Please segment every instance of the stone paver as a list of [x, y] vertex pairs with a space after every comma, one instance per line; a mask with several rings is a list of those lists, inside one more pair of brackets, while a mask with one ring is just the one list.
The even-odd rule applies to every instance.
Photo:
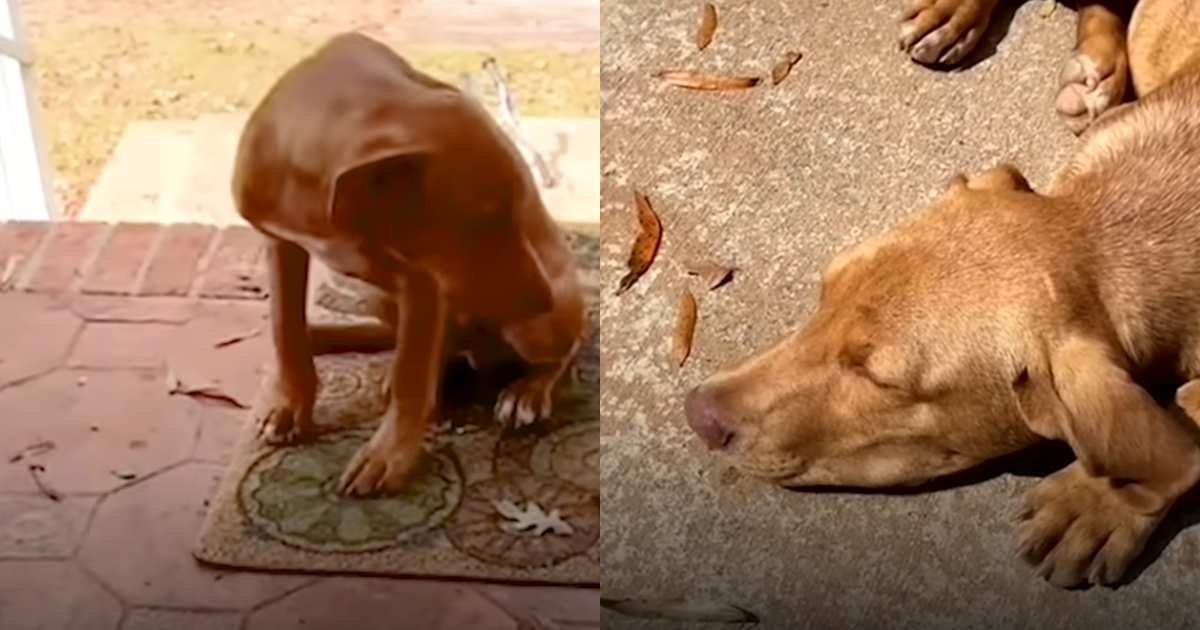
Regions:
[[[12, 283], [9, 291], [0, 290], [0, 630], [223, 630], [290, 627], [325, 628], [417, 627], [447, 630], [489, 630], [599, 628], [599, 590], [504, 586], [501, 592], [476, 583], [247, 573], [209, 569], [196, 563], [190, 553], [209, 497], [245, 418], [245, 412], [167, 394], [167, 373], [189, 384], [216, 385], [239, 399], [251, 400], [271, 350], [264, 291], [237, 289], [238, 282], [254, 287], [261, 278], [260, 239], [245, 227], [216, 228], [191, 224], [164, 226], [80, 223], [65, 231], [40, 224], [0, 224], [0, 268]], [[221, 300], [200, 298], [212, 286], [235, 287]], [[219, 259], [236, 265], [211, 264], [222, 242], [229, 248]], [[243, 341], [217, 349], [216, 341], [247, 335]], [[73, 247], [54, 245], [69, 232]]]

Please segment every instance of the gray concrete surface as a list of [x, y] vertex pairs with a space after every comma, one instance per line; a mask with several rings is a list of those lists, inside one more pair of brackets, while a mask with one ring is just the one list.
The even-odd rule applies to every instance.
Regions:
[[[191, 121], [140, 121], [129, 125], [79, 215], [78, 220], [119, 221], [196, 222], [224, 225], [242, 222], [233, 205], [229, 187], [237, 143], [246, 120], [244, 114], [210, 115]], [[599, 121], [592, 119], [548, 119], [530, 118], [522, 120], [523, 134], [535, 145], [561, 180], [554, 187], [542, 189], [543, 198], [553, 215], [561, 221], [593, 224], [599, 220]]]
[[[712, 47], [698, 53], [691, 42], [699, 3], [661, 3], [650, 0], [605, 0], [602, 4], [604, 109], [602, 119], [604, 282], [615, 289], [636, 227], [628, 206], [631, 188], [647, 192], [664, 220], [665, 236], [657, 264], [632, 290], [603, 304], [603, 592], [605, 597], [680, 597], [737, 604], [760, 615], [762, 628], [801, 629], [1185, 628], [1200, 625], [1200, 533], [1192, 529], [1157, 541], [1167, 547], [1132, 583], [1120, 589], [1060, 590], [1045, 584], [1015, 557], [1013, 531], [1022, 493], [1035, 478], [1006, 475], [977, 485], [917, 496], [791, 493], [731, 474], [684, 428], [681, 393], [716, 369], [781, 336], [811, 312], [816, 294], [815, 276], [834, 251], [879, 231], [922, 204], [952, 175], [1011, 160], [1038, 187], [1078, 142], [1053, 117], [1052, 102], [1059, 65], [1073, 46], [1074, 12], [1061, 8], [1047, 20], [1032, 2], [1020, 8], [993, 56], [962, 72], [940, 73], [917, 67], [896, 49], [898, 0], [747, 0], [718, 2], [722, 22]], [[678, 262], [708, 255], [743, 269], [730, 286], [698, 296], [700, 315], [692, 360], [680, 370], [669, 359], [676, 297], [685, 280]], [[785, 84], [734, 94], [707, 94], [668, 89], [649, 77], [650, 72], [675, 65], [730, 72], [766, 73], [780, 52], [796, 46], [806, 54]], [[605, 612], [603, 628], [698, 628], [718, 625], [633, 621]]]

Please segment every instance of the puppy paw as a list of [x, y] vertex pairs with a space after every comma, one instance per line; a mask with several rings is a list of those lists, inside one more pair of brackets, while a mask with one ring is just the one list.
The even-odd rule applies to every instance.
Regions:
[[290, 395], [283, 392], [281, 387], [276, 386], [271, 402], [263, 407], [256, 417], [259, 440], [267, 444], [274, 445], [290, 444], [308, 438], [314, 431], [313, 416], [315, 392], [309, 396]]
[[416, 438], [401, 437], [389, 417], [385, 416], [383, 423], [367, 443], [362, 446], [350, 460], [339, 481], [339, 488], [344, 495], [362, 497], [381, 492], [394, 492], [402, 490], [416, 469], [422, 455], [424, 431], [420, 432]]
[[976, 47], [987, 29], [995, 3], [993, 0], [913, 0], [901, 18], [900, 37], [900, 46], [915, 62], [932, 66], [945, 66], [958, 64]]
[[516, 381], [503, 390], [498, 397], [494, 411], [496, 420], [506, 427], [520, 427], [529, 425], [549, 418], [552, 412], [553, 395], [557, 381], [557, 371], [551, 372], [546, 371], [533, 374]]
[[1032, 489], [1027, 499], [1018, 531], [1018, 550], [1024, 560], [1034, 566], [1041, 577], [1057, 586], [1067, 588], [1089, 584], [1111, 585], [1119, 581], [1143, 549], [1147, 541], [1162, 519], [1162, 515], [1145, 515], [1132, 511], [1113, 491], [1107, 480], [1088, 476], [1077, 462], [1048, 477]]
[[1080, 134], [1088, 128], [1100, 114], [1121, 103], [1125, 93], [1128, 79], [1126, 54], [1123, 48], [1111, 46], [1095, 46], [1096, 50], [1081, 49], [1066, 61], [1060, 73], [1059, 82], [1060, 88], [1055, 101], [1056, 111], [1067, 127], [1075, 134]]

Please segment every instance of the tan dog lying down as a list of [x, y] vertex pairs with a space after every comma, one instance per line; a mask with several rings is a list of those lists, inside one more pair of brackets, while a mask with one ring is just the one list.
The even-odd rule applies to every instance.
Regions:
[[[343, 490], [354, 495], [401, 488], [420, 457], [446, 357], [465, 354], [474, 365], [499, 359], [494, 347], [510, 350], [531, 366], [528, 375], [506, 388], [495, 405], [498, 421], [521, 425], [549, 416], [555, 387], [574, 357], [584, 329], [584, 301], [567, 241], [547, 212], [522, 155], [481, 106], [455, 88], [419, 72], [385, 46], [362, 35], [344, 33], [286, 73], [254, 111], [240, 141], [232, 188], [240, 214], [268, 238], [272, 324], [277, 363], [273, 400], [260, 417], [263, 438], [271, 442], [305, 438], [313, 430], [312, 411], [318, 385], [312, 353], [397, 347], [390, 383], [390, 405], [377, 432], [349, 464], [341, 481]], [[308, 326], [305, 309], [309, 256], [317, 256], [333, 270], [365, 281], [379, 289], [372, 306], [382, 322], [364, 326]]]
[[688, 424], [713, 448], [725, 452], [743, 472], [791, 487], [822, 485], [872, 487], [920, 484], [1046, 440], [1066, 441], [1078, 459], [1032, 489], [1019, 533], [1021, 553], [1053, 584], [1112, 583], [1122, 578], [1170, 507], [1200, 479], [1200, 453], [1195, 428], [1167, 413], [1136, 380], [1162, 367], [1178, 379], [1177, 403], [1194, 419], [1200, 419], [1200, 168], [1200, 6], [1183, 0], [1143, 0], [1132, 25], [1130, 47], [1135, 82], [1145, 95], [1105, 116], [1045, 193], [1034, 192], [1014, 168], [1001, 166], [976, 177], [958, 177], [933, 205], [890, 231], [835, 257], [824, 273], [818, 310], [807, 324], [776, 345], [708, 379], [686, 397]]

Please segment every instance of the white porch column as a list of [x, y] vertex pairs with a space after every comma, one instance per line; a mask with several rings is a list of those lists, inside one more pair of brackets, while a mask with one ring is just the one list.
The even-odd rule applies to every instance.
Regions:
[[40, 107], [35, 95], [32, 51], [20, 36], [16, 0], [0, 0], [0, 220], [53, 220], [58, 218], [51, 185], [41, 124]]

